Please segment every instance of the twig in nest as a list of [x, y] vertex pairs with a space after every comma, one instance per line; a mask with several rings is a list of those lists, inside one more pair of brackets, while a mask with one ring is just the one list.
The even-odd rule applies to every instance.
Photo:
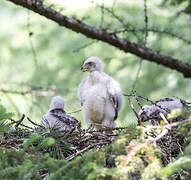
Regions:
[[67, 136], [71, 134], [75, 129], [76, 128], [73, 128], [64, 135]]
[[72, 160], [79, 155], [80, 155], [85, 152], [97, 146], [110, 144], [107, 142], [101, 142], [99, 143], [92, 144], [85, 148], [77, 152], [66, 158], [67, 161], [71, 161]]
[[89, 130], [91, 131], [86, 130], [86, 132], [90, 133], [97, 132], [103, 132], [108, 131], [121, 130], [129, 129], [129, 127], [119, 127], [115, 128], [110, 128], [97, 130]]
[[[19, 125], [32, 130], [34, 129], [30, 127], [21, 123]], [[13, 122], [14, 125], [16, 123], [19, 122], [12, 119], [8, 119]]]
[[145, 128], [149, 130], [150, 129], [159, 129], [163, 128], [172, 129], [170, 128], [178, 126], [180, 124], [187, 122], [191, 122], [191, 119], [186, 119], [184, 120], [172, 123], [167, 124], [169, 125], [162, 126], [158, 125], [156, 126], [150, 125]]
[[148, 141], [149, 143], [153, 143], [156, 144], [156, 140], [157, 141], [165, 136], [168, 132], [168, 131], [172, 129], [172, 127], [175, 127], [182, 123], [189, 122], [191, 122], [191, 119], [187, 119], [185, 120], [173, 123], [170, 124], [169, 122], [167, 125], [163, 126], [150, 126], [149, 129], [155, 129], [164, 128], [164, 129], [157, 137], [149, 139]]
[[16, 123], [15, 127], [18, 127], [24, 119], [25, 117], [25, 115], [23, 114], [20, 120]]
[[163, 119], [166, 124], [169, 124], [168, 120], [166, 118], [163, 113], [159, 113], [160, 117]]
[[165, 126], [164, 127], [171, 129], [171, 128], [179, 125], [180, 124], [187, 122], [191, 122], [191, 119], [185, 119], [185, 120], [172, 123]]
[[34, 122], [28, 117], [27, 116], [27, 120], [33, 124], [34, 125], [39, 127], [44, 128], [44, 127]]
[[153, 143], [156, 147], [156, 142], [160, 139], [164, 137], [168, 132], [169, 129], [167, 129], [165, 128], [157, 137], [149, 139], [148, 142], [151, 143]]

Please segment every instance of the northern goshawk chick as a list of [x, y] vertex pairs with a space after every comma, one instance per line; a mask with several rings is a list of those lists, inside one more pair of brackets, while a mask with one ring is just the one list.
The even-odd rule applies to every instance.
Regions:
[[180, 99], [176, 98], [163, 98], [159, 100], [155, 102], [156, 103], [150, 106], [148, 105], [144, 105], [141, 110], [140, 110], [138, 114], [140, 119], [140, 122], [137, 123], [148, 121], [149, 121], [153, 124], [160, 124], [160, 120], [162, 119], [160, 115], [161, 112], [165, 117], [166, 117], [168, 113], [169, 113], [174, 109], [182, 109], [189, 106], [188, 105], [187, 102], [184, 101]]
[[65, 102], [63, 98], [59, 96], [54, 96], [56, 97], [53, 97], [50, 104], [50, 108], [47, 114], [44, 115], [40, 124], [46, 128], [56, 128], [62, 131], [68, 131], [74, 128], [78, 128], [80, 131], [81, 127], [81, 126], [77, 119], [67, 114], [64, 110]]
[[121, 110], [122, 104], [122, 92], [119, 83], [115, 81], [112, 77], [103, 72], [102, 68], [102, 64], [101, 60], [97, 57], [91, 57], [86, 60], [81, 68], [81, 70], [89, 72], [89, 73], [88, 77], [81, 81], [81, 82], [78, 89], [78, 96], [81, 102], [82, 108], [83, 117], [86, 123], [88, 128], [93, 127], [94, 129], [111, 128], [115, 128], [116, 126], [115, 120], [117, 119], [119, 111]]

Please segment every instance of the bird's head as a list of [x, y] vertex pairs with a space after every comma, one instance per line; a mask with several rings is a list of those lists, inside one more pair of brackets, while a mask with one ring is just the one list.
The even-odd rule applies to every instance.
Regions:
[[60, 96], [56, 96], [52, 98], [50, 105], [50, 110], [57, 109], [64, 109], [65, 102], [63, 98]]
[[86, 71], [90, 72], [97, 71], [102, 71], [102, 64], [101, 60], [97, 57], [91, 57], [86, 60], [81, 68], [81, 69], [84, 73]]
[[141, 110], [140, 110], [138, 114], [140, 118], [141, 122], [144, 122], [148, 120], [150, 116], [153, 111], [152, 108], [153, 110], [152, 106], [146, 105], [144, 105]]

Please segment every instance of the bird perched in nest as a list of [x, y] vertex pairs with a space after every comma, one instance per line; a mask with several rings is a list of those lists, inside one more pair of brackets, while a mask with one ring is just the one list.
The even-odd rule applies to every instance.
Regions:
[[140, 119], [140, 122], [138, 123], [142, 122], [149, 121], [153, 124], [158, 123], [160, 123], [161, 118], [160, 113], [162, 113], [165, 117], [169, 113], [174, 109], [182, 109], [188, 107], [188, 103], [185, 101], [181, 99], [177, 98], [162, 98], [154, 103], [154, 104], [150, 106], [146, 105], [142, 107], [138, 114]]
[[78, 130], [81, 130], [81, 126], [77, 119], [67, 114], [66, 113], [64, 110], [65, 102], [63, 98], [59, 96], [54, 96], [56, 97], [53, 97], [50, 104], [50, 108], [47, 114], [44, 115], [40, 124], [46, 128], [56, 128], [60, 130], [67, 131], [71, 130], [75, 128], [78, 128]]
[[122, 92], [119, 83], [117, 82], [111, 77], [103, 72], [102, 67], [102, 61], [97, 57], [91, 57], [86, 60], [81, 68], [81, 70], [85, 72], [85, 71], [89, 72], [89, 73], [88, 77], [81, 81], [81, 82], [78, 89], [78, 96], [81, 102], [82, 108], [83, 117], [86, 123], [88, 128], [92, 127], [94, 130], [105, 128], [115, 128], [116, 126], [115, 120], [117, 119], [118, 115], [119, 112], [122, 106]]

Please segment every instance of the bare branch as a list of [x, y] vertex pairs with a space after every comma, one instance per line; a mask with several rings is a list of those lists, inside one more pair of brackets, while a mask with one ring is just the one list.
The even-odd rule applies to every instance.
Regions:
[[33, 121], [28, 117], [27, 116], [27, 120], [32, 124], [35, 126], [37, 126], [43, 128], [45, 128], [43, 126], [38, 124]]
[[[33, 128], [32, 128], [21, 123], [20, 122], [19, 126], [22, 126], [29, 129], [33, 130]], [[11, 123], [13, 124], [17, 124], [19, 122], [13, 119], [8, 119], [13, 122]], [[19, 121], [20, 121], [20, 120], [19, 119]]]
[[16, 123], [15, 127], [17, 127], [21, 124], [25, 117], [25, 115], [23, 114], [20, 120]]
[[163, 128], [170, 129], [174, 127], [179, 126], [179, 125], [187, 122], [191, 122], [191, 121], [190, 117], [189, 119], [181, 120], [173, 123], [169, 123], [169, 124], [163, 126], [159, 125], [150, 125], [146, 127], [147, 130], [152, 129], [159, 129]]
[[66, 114], [72, 114], [77, 113], [81, 111], [82, 111], [82, 109], [78, 109], [78, 110], [73, 111], [69, 113]]
[[42, 91], [33, 89], [25, 91], [18, 91], [12, 90], [0, 89], [0, 93], [1, 92], [8, 94], [14, 94], [25, 95], [30, 94], [32, 95], [45, 97], [48, 96], [53, 96], [55, 93], [55, 89], [52, 88], [46, 91]]
[[92, 144], [87, 147], [86, 147], [83, 149], [79, 151], [78, 151], [65, 159], [68, 161], [70, 161], [76, 157], [83, 154], [85, 152], [95, 147], [100, 146], [106, 145], [110, 143], [108, 142], [100, 142], [98, 143]]
[[156, 142], [160, 139], [163, 138], [167, 133], [168, 135], [169, 130], [168, 132], [168, 129], [163, 129], [163, 130], [157, 137], [153, 138], [150, 137], [147, 141], [147, 142], [152, 143], [156, 146]]
[[94, 39], [100, 40], [128, 53], [131, 53], [141, 58], [164, 66], [182, 73], [185, 77], [191, 77], [191, 65], [187, 63], [184, 63], [177, 59], [167, 56], [161, 54], [148, 48], [138, 44], [130, 42], [129, 40], [117, 37], [116, 34], [111, 34], [101, 29], [97, 29], [96, 27], [88, 25], [77, 19], [68, 17], [63, 15], [52, 8], [45, 5], [44, 5], [42, 1], [38, 0], [8, 0], [18, 5], [22, 6], [35, 12], [51, 20], [52, 20], [58, 24], [78, 33], [80, 33], [84, 35], [89, 38]]
[[[171, 37], [178, 39], [188, 44], [191, 44], [191, 41], [182, 37], [183, 36], [174, 33], [168, 30], [160, 30], [155, 28], [157, 27], [151, 27], [153, 28], [149, 28], [148, 27], [147, 32], [150, 32], [160, 34], [164, 34]], [[116, 34], [128, 32], [134, 33], [143, 32], [143, 33], [147, 30], [143, 29], [129, 28], [124, 28], [126, 29], [117, 30], [109, 33], [111, 33]]]

